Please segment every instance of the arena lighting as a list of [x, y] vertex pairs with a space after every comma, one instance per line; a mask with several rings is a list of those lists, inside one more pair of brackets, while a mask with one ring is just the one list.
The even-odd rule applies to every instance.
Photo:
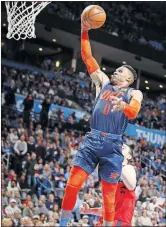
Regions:
[[148, 82], [149, 81], [145, 80], [145, 83], [148, 84]]
[[104, 67], [101, 69], [105, 71], [107, 69]]
[[163, 85], [159, 85], [160, 88], [163, 88]]
[[43, 51], [43, 49], [41, 48], [39, 48], [39, 51]]
[[126, 64], [126, 61], [122, 61], [122, 64]]
[[52, 42], [56, 42], [56, 39], [52, 39]]
[[164, 76], [166, 79], [166, 74]]
[[145, 88], [148, 90], [151, 88], [147, 87]]
[[60, 61], [56, 61], [56, 67], [58, 68], [60, 65]]
[[3, 27], [6, 27], [6, 23], [3, 23]]

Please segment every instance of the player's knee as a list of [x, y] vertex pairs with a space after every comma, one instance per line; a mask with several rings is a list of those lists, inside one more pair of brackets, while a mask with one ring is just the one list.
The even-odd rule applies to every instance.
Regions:
[[76, 194], [78, 191], [78, 186], [70, 185], [72, 184], [67, 184], [66, 187], [65, 192], [69, 192], [71, 194]]
[[72, 173], [68, 181], [68, 185], [70, 185], [74, 187], [81, 187], [81, 186], [83, 182], [82, 176], [79, 174], [75, 174], [73, 175]]
[[82, 169], [80, 167], [76, 167], [74, 166], [71, 171], [69, 179], [67, 184], [74, 187], [79, 188], [77, 189], [81, 188], [82, 184], [84, 183], [88, 176], [88, 173], [87, 173]]

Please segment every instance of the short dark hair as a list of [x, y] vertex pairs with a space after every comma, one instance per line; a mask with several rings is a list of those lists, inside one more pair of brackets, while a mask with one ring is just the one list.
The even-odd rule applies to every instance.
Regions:
[[134, 81], [137, 80], [137, 74], [135, 70], [129, 65], [124, 65], [122, 66], [128, 69], [133, 73], [134, 77]]
[[17, 183], [17, 181], [13, 179], [10, 181], [13, 182]]

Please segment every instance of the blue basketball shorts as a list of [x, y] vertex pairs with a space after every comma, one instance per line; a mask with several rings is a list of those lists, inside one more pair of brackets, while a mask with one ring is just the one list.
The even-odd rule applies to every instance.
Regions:
[[79, 149], [77, 154], [73, 161], [73, 165], [76, 166], [80, 167], [85, 170], [88, 174], [91, 174], [95, 169], [97, 165], [99, 165], [98, 169], [99, 177], [103, 180], [107, 182], [113, 183], [117, 183], [119, 180], [121, 175], [122, 165], [124, 158], [122, 154], [122, 146], [123, 142], [122, 137], [121, 135], [116, 135], [108, 133], [104, 133], [97, 130], [92, 129], [91, 132], [87, 133], [87, 134], [82, 144]]

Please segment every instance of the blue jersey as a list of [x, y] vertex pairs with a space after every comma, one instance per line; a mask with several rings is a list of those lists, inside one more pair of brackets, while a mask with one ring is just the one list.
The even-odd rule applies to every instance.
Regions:
[[96, 101], [91, 118], [91, 128], [94, 129], [104, 132], [113, 134], [122, 135], [124, 132], [126, 128], [128, 123], [128, 119], [125, 115], [121, 110], [111, 112], [113, 106], [111, 101], [110, 96], [115, 96], [119, 98], [121, 98], [127, 103], [131, 102], [130, 101], [130, 92], [133, 88], [122, 89], [113, 87], [109, 82], [103, 89], [102, 89], [97, 98]]

